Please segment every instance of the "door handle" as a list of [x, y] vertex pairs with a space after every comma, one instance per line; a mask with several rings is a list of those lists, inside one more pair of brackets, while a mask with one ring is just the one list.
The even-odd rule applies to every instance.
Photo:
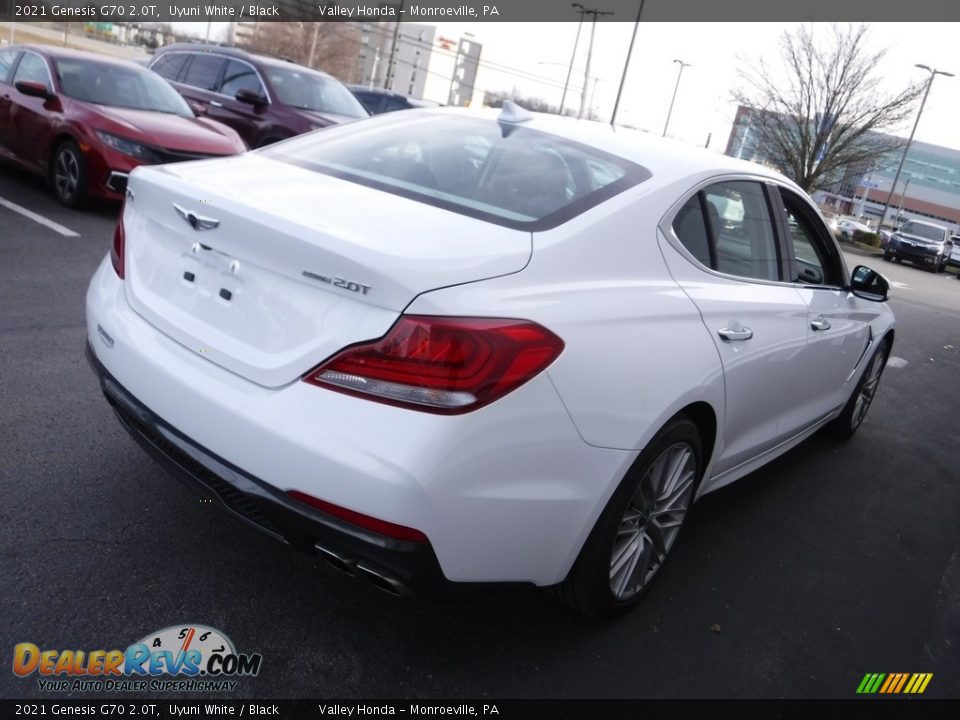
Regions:
[[811, 320], [811, 326], [813, 330], [821, 331], [830, 329], [831, 325], [830, 322], [821, 315]]
[[753, 333], [751, 329], [745, 327], [727, 328], [726, 327], [718, 330], [718, 334], [724, 341], [742, 341], [751, 339], [753, 337]]
[[223, 106], [221, 102], [215, 100], [211, 100], [210, 102], [209, 100], [209, 105], [219, 108], [222, 108]]

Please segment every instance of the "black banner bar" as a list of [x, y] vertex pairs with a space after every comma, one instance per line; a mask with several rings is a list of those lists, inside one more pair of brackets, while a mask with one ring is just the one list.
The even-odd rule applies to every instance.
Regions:
[[81, 700], [74, 699], [0, 700], [0, 718], [49, 718], [72, 717], [105, 718], [271, 718], [316, 720], [366, 720], [388, 718], [412, 718], [416, 720], [443, 718], [484, 718], [496, 720], [626, 720], [672, 718], [759, 717], [770, 720], [847, 718], [861, 716], [879, 720], [902, 718], [917, 713], [926, 718], [955, 718], [960, 710], [960, 700], [928, 700], [890, 697], [833, 701], [821, 700], [544, 700], [304, 700], [224, 700], [220, 699], [150, 700], [124, 698]]
[[[430, 22], [574, 22], [580, 19], [579, 11], [566, 0], [213, 0], [0, 0], [0, 17], [20, 22], [169, 22], [174, 21], [197, 22], [381, 21]], [[734, 22], [765, 21], [896, 21], [903, 22], [960, 20], [960, 4], [934, 0], [914, 0], [908, 3], [878, 2], [874, 0], [806, 0], [796, 3], [774, 2], [762, 0], [645, 0], [642, 15], [644, 22], [677, 21]], [[633, 22], [641, 0], [597, 0], [584, 4], [603, 12], [596, 19], [602, 22]]]

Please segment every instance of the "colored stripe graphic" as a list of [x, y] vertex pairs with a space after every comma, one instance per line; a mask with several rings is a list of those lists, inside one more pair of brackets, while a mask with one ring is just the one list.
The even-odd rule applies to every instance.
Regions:
[[866, 673], [857, 688], [856, 694], [923, 694], [932, 679], [933, 673]]

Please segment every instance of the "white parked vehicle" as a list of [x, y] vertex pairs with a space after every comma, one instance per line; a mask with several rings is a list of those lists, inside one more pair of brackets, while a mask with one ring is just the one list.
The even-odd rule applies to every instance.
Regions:
[[875, 231], [867, 225], [857, 220], [849, 218], [842, 218], [836, 224], [835, 231], [844, 237], [849, 239], [853, 238], [855, 232], [873, 233]]
[[659, 571], [695, 498], [744, 476], [826, 426], [842, 438], [856, 431], [873, 399], [895, 334], [885, 278], [861, 265], [851, 273], [816, 206], [793, 183], [762, 167], [623, 129], [528, 113], [508, 103], [502, 114], [442, 109], [387, 114], [222, 160], [138, 168], [133, 173], [111, 256], [96, 270], [87, 295], [88, 353], [110, 403], [133, 436], [169, 468], [255, 527], [391, 591], [454, 592], [484, 582], [555, 586], [570, 604], [591, 615], [613, 615], [633, 605]]

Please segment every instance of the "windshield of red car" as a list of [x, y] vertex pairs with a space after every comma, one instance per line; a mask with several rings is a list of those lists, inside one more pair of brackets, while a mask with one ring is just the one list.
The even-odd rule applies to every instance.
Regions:
[[54, 65], [63, 94], [73, 99], [100, 105], [158, 112], [193, 117], [193, 113], [181, 96], [162, 78], [151, 71], [109, 63], [72, 58], [54, 59]]
[[365, 117], [369, 114], [349, 90], [337, 80], [311, 71], [305, 68], [291, 67], [277, 67], [267, 66], [265, 70], [272, 88], [282, 103], [301, 109], [334, 114], [357, 118]]

